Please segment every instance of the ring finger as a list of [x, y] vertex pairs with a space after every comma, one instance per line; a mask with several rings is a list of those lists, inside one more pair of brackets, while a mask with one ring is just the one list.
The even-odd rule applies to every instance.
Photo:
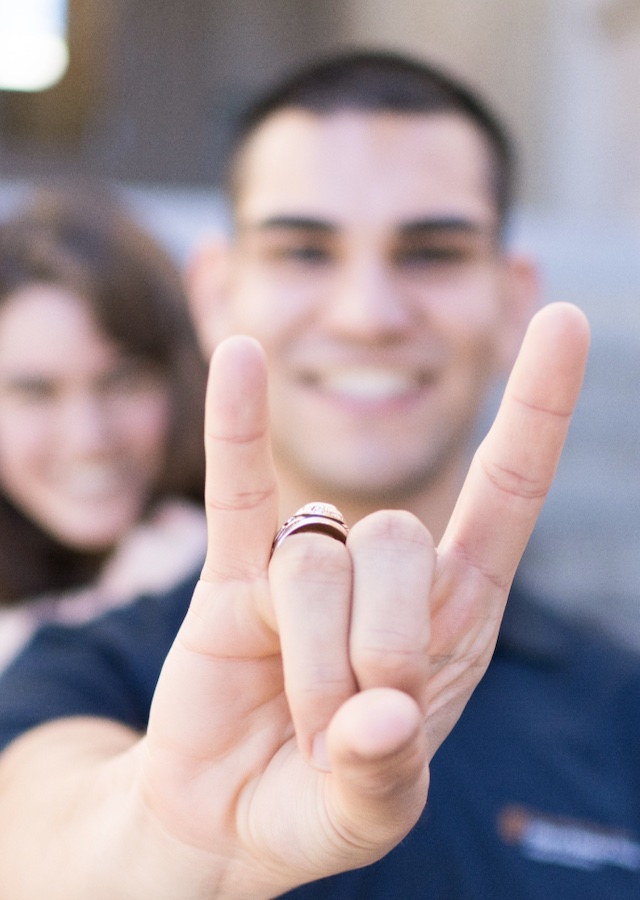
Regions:
[[351, 614], [352, 574], [351, 557], [345, 545], [328, 535], [304, 532], [288, 537], [274, 552], [269, 571], [272, 599], [280, 640], [286, 693], [301, 752], [322, 767], [326, 766], [323, 750], [323, 736], [330, 719], [343, 702], [357, 690], [349, 659], [349, 630]]
[[426, 692], [429, 674], [430, 611], [429, 598], [435, 559], [435, 552], [430, 534], [414, 515], [400, 511], [386, 511], [370, 515], [356, 524], [349, 535], [348, 544], [353, 559], [354, 579], [350, 647], [351, 664], [360, 690], [378, 687], [391, 687], [410, 694], [426, 712]]

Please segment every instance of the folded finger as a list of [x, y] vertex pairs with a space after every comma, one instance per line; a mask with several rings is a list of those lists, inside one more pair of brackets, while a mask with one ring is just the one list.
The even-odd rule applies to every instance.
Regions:
[[415, 516], [403, 511], [384, 511], [369, 516], [357, 523], [349, 535], [348, 545], [353, 559], [354, 577], [350, 641], [350, 658], [359, 688], [390, 687], [410, 694], [422, 707], [429, 669], [430, 613], [429, 597], [434, 564], [434, 549], [430, 533]]
[[377, 856], [382, 855], [398, 843], [416, 822], [424, 808], [429, 782], [428, 761], [430, 757], [421, 709], [406, 693], [390, 689], [375, 688], [357, 694], [346, 702], [335, 715], [328, 730], [327, 743], [332, 769], [328, 798], [332, 818], [339, 833], [348, 836], [353, 848], [359, 847], [366, 862], [371, 862], [371, 849], [375, 847]]
[[326, 535], [314, 533], [301, 533], [289, 537], [275, 550], [269, 571], [272, 599], [280, 642], [286, 694], [300, 749], [309, 758], [313, 758], [322, 767], [326, 767], [324, 748], [324, 733], [331, 718], [342, 703], [355, 692], [356, 686], [349, 659], [349, 627], [351, 612], [352, 575], [350, 554], [344, 544]]

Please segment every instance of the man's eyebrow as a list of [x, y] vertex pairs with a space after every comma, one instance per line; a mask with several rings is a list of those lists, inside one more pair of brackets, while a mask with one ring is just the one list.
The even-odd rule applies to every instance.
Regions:
[[241, 229], [248, 229], [261, 232], [275, 230], [292, 230], [312, 232], [325, 234], [337, 231], [336, 226], [329, 221], [315, 217], [292, 215], [276, 215], [260, 219], [254, 222], [244, 223], [240, 223]]
[[459, 234], [481, 234], [493, 231], [493, 226], [489, 223], [461, 216], [442, 216], [440, 217], [427, 217], [406, 222], [400, 225], [399, 229], [400, 235], [410, 237], [416, 235], [434, 234], [433, 235], [454, 233]]
[[[427, 216], [400, 223], [397, 230], [401, 237], [455, 234], [465, 234], [470, 235], [492, 233], [495, 229], [493, 224], [464, 216]], [[238, 222], [240, 231], [266, 232], [282, 230], [287, 231], [301, 231], [323, 235], [335, 234], [340, 227], [329, 220], [318, 217], [292, 214], [283, 214], [270, 216], [250, 222]]]

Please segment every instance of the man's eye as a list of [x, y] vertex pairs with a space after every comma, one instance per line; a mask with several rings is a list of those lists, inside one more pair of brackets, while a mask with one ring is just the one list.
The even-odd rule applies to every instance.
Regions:
[[417, 246], [400, 250], [397, 255], [397, 261], [403, 265], [428, 265], [444, 263], [457, 263], [462, 262], [467, 258], [467, 254], [462, 248], [458, 247], [436, 246]]
[[305, 244], [295, 245], [280, 248], [279, 255], [282, 259], [308, 263], [318, 263], [326, 261], [328, 254], [325, 248], [315, 245]]

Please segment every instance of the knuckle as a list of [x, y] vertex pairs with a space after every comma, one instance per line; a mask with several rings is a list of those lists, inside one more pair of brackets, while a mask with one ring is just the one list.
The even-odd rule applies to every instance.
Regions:
[[340, 665], [340, 663], [317, 663], [306, 667], [296, 685], [297, 693], [307, 699], [312, 698], [343, 697], [350, 681], [350, 672], [347, 666]]
[[481, 461], [487, 478], [494, 487], [504, 494], [523, 499], [539, 500], [545, 497], [549, 487], [549, 480], [543, 481], [541, 476], [521, 471], [494, 463]]
[[401, 545], [416, 546], [422, 550], [433, 547], [433, 541], [428, 530], [416, 516], [406, 511], [400, 510], [385, 510], [371, 514], [354, 525], [349, 536], [349, 543], [358, 545], [367, 543], [376, 546]]
[[331, 579], [341, 579], [350, 574], [350, 561], [348, 553], [344, 545], [333, 538], [325, 535], [313, 533], [302, 533], [289, 536], [274, 552], [272, 565], [280, 569], [285, 569], [290, 576], [295, 577], [313, 578], [315, 573], [322, 573], [323, 577]]
[[367, 682], [389, 685], [404, 685], [408, 680], [412, 681], [423, 673], [428, 660], [427, 646], [416, 645], [415, 641], [408, 638], [397, 639], [390, 641], [386, 635], [385, 642], [364, 643], [352, 649], [351, 657], [352, 665], [360, 680], [364, 678]]

